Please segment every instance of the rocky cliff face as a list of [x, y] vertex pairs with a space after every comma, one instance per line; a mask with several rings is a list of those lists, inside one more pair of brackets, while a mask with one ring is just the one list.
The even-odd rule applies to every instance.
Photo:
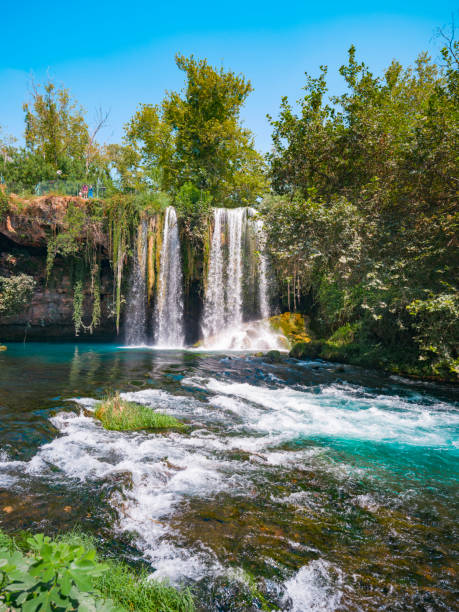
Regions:
[[[75, 198], [52, 196], [46, 196], [30, 202], [16, 200], [12, 202], [9, 213], [0, 220], [0, 276], [8, 276], [25, 273], [33, 277], [37, 283], [30, 306], [18, 314], [7, 317], [0, 317], [0, 341], [21, 341], [25, 338], [44, 340], [70, 340], [75, 338], [75, 330], [73, 317], [75, 270], [71, 259], [57, 255], [50, 274], [47, 278], [47, 247], [49, 239], [62, 225], [69, 202], [75, 202]], [[79, 334], [80, 338], [92, 338], [96, 340], [112, 340], [116, 334], [112, 310], [113, 283], [111, 270], [108, 259], [106, 235], [100, 230], [97, 238], [102, 253], [107, 253], [100, 263], [101, 272], [100, 279], [101, 324], [90, 335], [83, 327]], [[92, 297], [87, 287], [83, 290], [83, 323], [90, 323], [92, 310]]]

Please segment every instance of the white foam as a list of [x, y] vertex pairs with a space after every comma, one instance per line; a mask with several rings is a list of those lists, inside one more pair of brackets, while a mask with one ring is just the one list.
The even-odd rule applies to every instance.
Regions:
[[[54, 425], [63, 435], [42, 446], [30, 462], [23, 466], [28, 475], [66, 482], [70, 479], [87, 483], [115, 479], [121, 486], [109, 500], [118, 512], [118, 529], [137, 533], [137, 545], [155, 568], [154, 578], [167, 578], [174, 582], [202, 577], [206, 570], [216, 572], [220, 566], [211, 550], [184, 550], [169, 540], [175, 536], [167, 523], [175, 511], [191, 497], [203, 498], [237, 486], [237, 480], [231, 472], [229, 462], [215, 458], [207, 435], [191, 436], [178, 434], [148, 434], [136, 432], [113, 432], [103, 429], [99, 423], [82, 412], [78, 415], [71, 413], [60, 413], [51, 419]], [[186, 398], [178, 398], [164, 392], [142, 391], [126, 395], [132, 401], [160, 401], [180, 407]], [[85, 398], [78, 401], [86, 408], [92, 404]]]
[[286, 591], [283, 603], [287, 606], [286, 609], [292, 612], [308, 612], [312, 610], [316, 611], [333, 612], [338, 609], [342, 601], [343, 595], [342, 589], [343, 583], [343, 575], [341, 571], [325, 560], [319, 559], [311, 562], [304, 566], [290, 579], [285, 584]]
[[218, 394], [237, 398], [250, 402], [253, 407], [248, 418], [249, 424], [259, 431], [274, 434], [288, 433], [292, 438], [299, 435], [345, 438], [438, 447], [453, 447], [452, 430], [459, 422], [459, 415], [450, 411], [447, 405], [431, 405], [406, 401], [396, 396], [377, 396], [350, 385], [329, 385], [311, 390], [290, 388], [286, 386], [274, 388], [222, 381], [215, 379], [189, 378], [182, 382], [212, 391]]
[[290, 345], [288, 340], [283, 334], [273, 330], [268, 322], [264, 320], [258, 320], [247, 323], [243, 323], [226, 329], [214, 336], [207, 338], [198, 350], [223, 351], [262, 351], [271, 350], [288, 351]]

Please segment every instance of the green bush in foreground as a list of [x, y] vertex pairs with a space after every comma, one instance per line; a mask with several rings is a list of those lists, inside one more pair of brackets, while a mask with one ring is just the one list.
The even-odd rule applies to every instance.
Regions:
[[20, 609], [26, 612], [42, 612], [54, 610], [66, 610], [120, 612], [132, 610], [140, 612], [193, 612], [195, 608], [189, 589], [180, 591], [169, 585], [149, 579], [146, 570], [138, 572], [121, 562], [108, 559], [102, 563], [90, 536], [74, 532], [62, 535], [53, 540], [40, 534], [15, 540], [0, 530], [0, 610], [11, 610]]
[[95, 590], [94, 579], [99, 577], [108, 570], [108, 566], [97, 561], [95, 548], [89, 550], [80, 544], [70, 544], [64, 541], [56, 542], [40, 533], [27, 539], [28, 551], [25, 553], [15, 547], [13, 541], [9, 542], [3, 533], [0, 542], [0, 603], [0, 608], [21, 609], [25, 612], [78, 609], [82, 612], [93, 610], [108, 611], [120, 610], [113, 602], [104, 600]]
[[132, 402], [122, 400], [118, 394], [113, 397], [108, 398], [99, 404], [95, 411], [95, 417], [98, 418], [106, 429], [118, 431], [146, 429], [182, 429], [186, 426], [174, 417], [153, 411], [151, 408]]

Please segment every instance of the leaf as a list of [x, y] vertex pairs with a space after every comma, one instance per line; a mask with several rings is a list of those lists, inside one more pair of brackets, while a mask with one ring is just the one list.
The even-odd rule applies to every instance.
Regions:
[[22, 612], [34, 612], [38, 609], [42, 602], [37, 599], [39, 598], [34, 598], [36, 599], [29, 600], [25, 602], [22, 606]]
[[72, 583], [71, 578], [68, 572], [69, 571], [65, 571], [62, 576], [60, 583], [60, 587], [62, 594], [68, 597], [70, 594], [72, 586]]

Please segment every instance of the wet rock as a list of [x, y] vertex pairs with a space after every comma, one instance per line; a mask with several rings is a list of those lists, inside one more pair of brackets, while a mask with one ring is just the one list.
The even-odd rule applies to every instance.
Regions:
[[283, 355], [277, 350], [271, 350], [266, 353], [263, 358], [266, 363], [279, 363], [283, 361], [284, 359]]

